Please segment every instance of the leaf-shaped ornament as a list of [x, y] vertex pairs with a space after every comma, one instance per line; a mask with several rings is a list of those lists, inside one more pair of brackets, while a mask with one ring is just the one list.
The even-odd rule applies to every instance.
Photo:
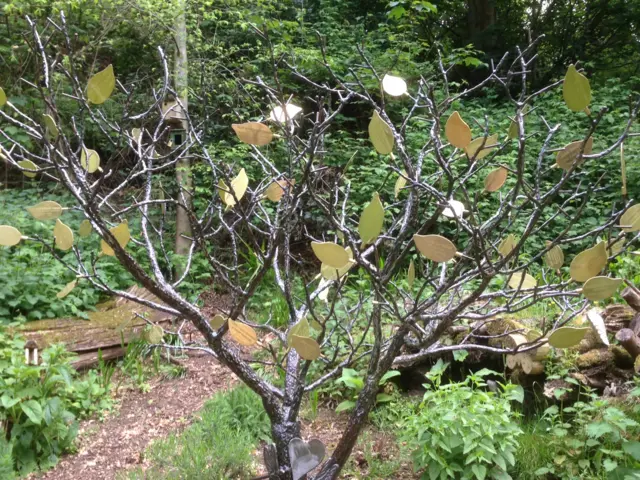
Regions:
[[331, 242], [311, 242], [312, 249], [317, 258], [324, 264], [335, 269], [340, 269], [348, 264], [350, 260], [349, 255], [345, 248], [341, 247], [341, 246]]
[[572, 261], [570, 265], [570, 275], [573, 280], [577, 282], [585, 282], [591, 278], [598, 275], [606, 265], [608, 257], [607, 255], [605, 242], [601, 241], [597, 245], [578, 254]]
[[488, 174], [484, 182], [484, 188], [485, 192], [494, 192], [500, 189], [504, 184], [508, 175], [508, 170], [504, 167], [499, 167]]
[[350, 247], [347, 247], [345, 250], [349, 257], [349, 261], [342, 267], [338, 269], [329, 266], [323, 263], [321, 266], [321, 273], [322, 277], [328, 280], [336, 280], [343, 277], [348, 271], [357, 264], [353, 261], [353, 253]]
[[578, 112], [586, 109], [589, 105], [591, 101], [591, 88], [588, 79], [576, 69], [573, 64], [569, 66], [564, 79], [563, 86], [563, 97], [568, 108], [574, 112]]
[[601, 316], [596, 309], [592, 309], [587, 312], [586, 316], [589, 321], [598, 335], [598, 336], [603, 344], [609, 346], [609, 341], [604, 320]]
[[419, 252], [427, 258], [435, 262], [445, 262], [451, 260], [455, 255], [457, 251], [456, 246], [449, 240], [444, 237], [437, 235], [416, 235], [413, 236], [414, 242]]
[[463, 203], [459, 201], [452, 199], [448, 201], [448, 206], [443, 209], [442, 215], [448, 218], [462, 218], [464, 213], [467, 211]]
[[1, 107], [5, 105], [7, 101], [7, 97], [6, 94], [2, 88], [0, 86], [0, 107]]
[[115, 87], [115, 78], [112, 65], [109, 65], [103, 70], [97, 73], [92, 77], [90, 79], [87, 85], [87, 96], [90, 103], [95, 104], [102, 104], [110, 97]]
[[555, 348], [568, 348], [577, 345], [584, 337], [589, 330], [589, 328], [562, 327], [553, 331], [548, 338], [548, 343]]
[[43, 124], [45, 127], [46, 135], [49, 141], [55, 141], [59, 135], [59, 131], [57, 126], [52, 116], [47, 114], [43, 114], [42, 118]]
[[220, 314], [215, 314], [209, 321], [210, 326], [214, 329], [218, 329], [222, 327], [225, 323], [227, 319], [222, 315]]
[[311, 361], [315, 360], [320, 357], [321, 353], [320, 348], [318, 344], [313, 338], [296, 335], [292, 335], [291, 345], [296, 351], [303, 359]]
[[232, 337], [235, 341], [241, 345], [246, 346], [251, 346], [257, 343], [257, 336], [255, 330], [251, 327], [241, 322], [230, 319], [228, 321], [229, 328], [229, 332]]
[[448, 119], [445, 125], [445, 135], [450, 144], [459, 149], [464, 149], [471, 143], [472, 137], [472, 133], [470, 128], [466, 122], [461, 117], [457, 111], [454, 111]]
[[56, 294], [57, 299], [62, 299], [69, 295], [70, 292], [74, 289], [77, 284], [77, 279], [70, 282], [60, 291]]
[[[126, 221], [109, 230], [116, 240], [120, 246], [120, 247], [124, 249], [130, 240], [131, 238], [129, 227]], [[114, 250], [103, 240], [101, 240], [101, 250], [104, 255], [111, 256], [115, 256]]]
[[498, 134], [493, 134], [495, 135], [488, 136], [485, 141], [485, 137], [480, 137], [473, 140], [465, 149], [466, 154], [469, 159], [479, 160], [482, 159], [491, 153], [495, 149], [498, 142]]
[[[570, 143], [566, 146], [557, 154], [556, 163], [559, 167], [565, 170], [569, 170], [574, 165], [583, 147], [583, 141], [578, 141]], [[592, 153], [593, 141], [593, 137], [589, 137], [587, 141], [584, 144], [583, 155], [588, 155]], [[579, 165], [583, 163], [584, 159], [582, 157], [575, 165]]]
[[600, 301], [612, 297], [623, 283], [623, 279], [612, 278], [601, 276], [595, 276], [588, 279], [584, 284], [582, 288], [582, 294], [591, 301]]
[[57, 219], [61, 215], [63, 210], [60, 204], [54, 201], [44, 201], [34, 206], [30, 207], [26, 209], [32, 217], [38, 220], [48, 220]]
[[240, 141], [247, 144], [259, 146], [263, 146], [269, 144], [273, 138], [273, 134], [267, 125], [257, 122], [249, 122], [241, 124], [233, 124], [232, 127]]
[[6, 225], [0, 225], [0, 246], [13, 246], [18, 244], [22, 240], [22, 235], [20, 231], [14, 227]]
[[625, 232], [635, 232], [640, 230], [640, 204], [636, 204], [627, 209], [620, 219], [619, 224]]
[[358, 230], [362, 241], [363, 247], [373, 242], [380, 234], [382, 230], [384, 221], [384, 208], [380, 200], [378, 193], [374, 193], [371, 201], [364, 209], [361, 215], [358, 227]]
[[88, 237], [92, 232], [93, 228], [90, 221], [86, 219], [81, 222], [81, 223], [79, 227], [78, 234], [79, 236], [84, 237]]
[[73, 230], [65, 224], [58, 219], [57, 220], [53, 232], [55, 240], [56, 247], [62, 250], [68, 250], [72, 248], [74, 239]]
[[24, 169], [22, 172], [25, 176], [29, 178], [33, 178], [36, 176], [36, 172], [38, 168], [32, 161], [28, 160], [22, 160], [16, 163], [20, 168]]
[[[559, 245], [556, 245], [549, 250], [549, 251], [545, 253], [543, 258], [546, 265], [550, 268], [556, 270], [560, 269], [564, 263], [564, 253]], [[546, 241], [547, 247], [552, 242]]]
[[405, 80], [399, 77], [386, 74], [382, 80], [382, 85], [384, 92], [392, 96], [396, 97], [401, 96], [407, 93], [407, 85]]
[[394, 187], [394, 193], [395, 199], [397, 199], [400, 193], [407, 183], [406, 176], [406, 172], [403, 170], [401, 175], [399, 175]]
[[302, 319], [289, 328], [286, 338], [288, 346], [291, 346], [292, 340], [292, 336], [296, 335], [304, 337], [310, 337], [310, 324], [306, 318], [302, 318]]
[[505, 258], [516, 246], [518, 242], [516, 238], [513, 234], [510, 234], [502, 240], [498, 247], [498, 252]]
[[304, 110], [296, 105], [288, 103], [283, 110], [282, 106], [277, 106], [272, 109], [269, 116], [271, 120], [283, 124], [292, 120], [299, 114]]
[[[232, 207], [236, 204], [236, 200], [240, 201], [245, 194], [248, 187], [249, 180], [244, 168], [242, 168], [236, 177], [231, 182], [231, 188], [227, 188], [223, 181], [221, 179], [219, 185], [219, 193], [222, 200], [228, 207]], [[232, 190], [236, 197], [231, 193]]]
[[535, 288], [537, 285], [537, 280], [532, 276], [524, 272], [515, 272], [510, 278], [508, 282], [509, 287], [516, 289], [526, 289]]
[[376, 110], [374, 112], [368, 128], [370, 139], [378, 153], [384, 155], [391, 153], [394, 145], [394, 139], [392, 131], [390, 127], [380, 116]]
[[96, 151], [91, 149], [83, 148], [81, 152], [81, 156], [80, 161], [82, 168], [89, 173], [94, 173], [100, 169], [100, 159], [99, 155]]
[[414, 283], [416, 274], [415, 269], [415, 265], [413, 260], [410, 260], [407, 277], [409, 288], [412, 288]]

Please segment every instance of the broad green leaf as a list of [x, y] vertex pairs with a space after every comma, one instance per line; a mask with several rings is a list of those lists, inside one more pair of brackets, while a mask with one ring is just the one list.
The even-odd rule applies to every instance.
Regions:
[[97, 73], [92, 77], [90, 79], [87, 85], [87, 96], [90, 103], [95, 104], [102, 104], [110, 97], [115, 87], [115, 78], [112, 65], [111, 64], [103, 70]]
[[548, 343], [555, 348], [568, 348], [577, 345], [584, 337], [589, 330], [589, 328], [562, 327], [553, 331], [548, 338]]
[[43, 114], [42, 119], [46, 131], [46, 135], [49, 141], [55, 141], [59, 135], [59, 131], [57, 126], [52, 116], [47, 114]]
[[356, 404], [356, 402], [348, 400], [341, 402], [337, 407], [335, 411], [338, 413], [343, 412], [341, 411], [346, 411], [350, 410], [354, 408]]
[[601, 241], [597, 245], [578, 254], [573, 260], [570, 265], [570, 274], [572, 279], [577, 282], [584, 282], [600, 273], [606, 265], [608, 257], [606, 250], [605, 242]]
[[16, 163], [21, 168], [27, 170], [33, 170], [31, 171], [25, 171], [23, 170], [22, 172], [25, 176], [29, 178], [33, 178], [36, 176], [36, 172], [38, 168], [32, 161], [28, 160], [22, 160]]
[[485, 192], [494, 192], [500, 189], [504, 184], [508, 175], [508, 170], [503, 167], [499, 167], [488, 174], [484, 182], [484, 188]]
[[385, 393], [381, 393], [376, 396], [376, 403], [385, 403], [390, 401], [393, 400], [393, 396], [390, 395]]
[[239, 139], [244, 143], [252, 145], [261, 146], [269, 144], [273, 138], [273, 134], [267, 125], [257, 122], [249, 122], [241, 124], [232, 124], [232, 127]]
[[78, 232], [79, 236], [84, 237], [88, 237], [92, 232], [93, 228], [90, 221], [86, 219], [81, 222]]
[[385, 384], [386, 382], [392, 378], [394, 378], [401, 375], [401, 372], [396, 370], [389, 370], [383, 375], [379, 381], [379, 385], [381, 386]]
[[[120, 246], [123, 250], [129, 242], [131, 238], [130, 232], [127, 221], [124, 222], [114, 227], [109, 230], [116, 240]], [[101, 250], [104, 255], [111, 256], [115, 256], [114, 250], [103, 240], [101, 240]]]
[[384, 92], [392, 96], [396, 97], [401, 96], [407, 93], [407, 85], [404, 79], [399, 77], [386, 74], [382, 80], [382, 85]]
[[56, 247], [62, 250], [67, 250], [71, 249], [73, 245], [74, 237], [73, 233], [70, 227], [69, 227], [58, 219], [57, 218], [56, 223], [53, 231]]
[[348, 264], [350, 260], [349, 255], [343, 247], [331, 242], [311, 242], [312, 249], [316, 257], [324, 264], [333, 268], [340, 269]]
[[634, 459], [640, 463], [640, 441], [627, 441], [622, 444], [622, 450], [629, 455]]
[[604, 300], [613, 296], [619, 288], [623, 281], [622, 279], [612, 278], [601, 276], [595, 276], [588, 279], [584, 284], [582, 288], [582, 294], [591, 301], [599, 301]]
[[455, 255], [457, 251], [456, 246], [449, 240], [444, 237], [437, 235], [416, 235], [413, 236], [414, 242], [419, 252], [427, 258], [435, 262], [445, 262], [451, 260]]
[[7, 101], [7, 97], [3, 89], [0, 86], [0, 107], [4, 106], [5, 105]]
[[11, 226], [4, 225], [0, 225], [0, 245], [5, 246], [12, 246], [16, 245], [21, 241], [22, 237], [21, 232], [17, 229]]
[[303, 359], [311, 361], [315, 360], [320, 357], [321, 354], [320, 347], [316, 341], [313, 338], [300, 336], [295, 334], [291, 336], [291, 345], [296, 351]]
[[39, 402], [35, 400], [28, 400], [20, 403], [21, 409], [34, 424], [40, 425], [43, 418], [43, 411], [41, 406]]
[[378, 193], [374, 193], [371, 201], [364, 209], [361, 215], [358, 227], [358, 230], [362, 240], [362, 245], [363, 247], [375, 241], [382, 231], [384, 219], [384, 208], [380, 200]]
[[391, 153], [394, 145], [394, 139], [392, 131], [390, 127], [379, 115], [377, 111], [374, 112], [368, 128], [370, 139], [378, 153], [384, 155]]
[[77, 279], [70, 282], [60, 291], [56, 294], [57, 299], [62, 299], [66, 297], [75, 287], [77, 284]]
[[257, 343], [257, 336], [255, 330], [251, 327], [241, 322], [229, 319], [228, 322], [229, 328], [229, 332], [231, 336], [235, 341], [241, 345], [246, 346], [251, 346]]
[[44, 201], [34, 206], [30, 207], [26, 209], [32, 217], [38, 220], [48, 220], [57, 219], [61, 215], [63, 210], [60, 204], [54, 201]]
[[464, 149], [471, 143], [472, 137], [472, 133], [470, 128], [466, 122], [461, 117], [457, 111], [454, 111], [448, 119], [445, 125], [445, 135], [450, 144], [459, 149]]
[[100, 166], [100, 159], [99, 155], [95, 150], [84, 148], [82, 148], [80, 162], [83, 169], [89, 173], [93, 173], [99, 170]]
[[583, 111], [588, 107], [591, 101], [591, 89], [589, 81], [586, 77], [576, 70], [575, 66], [573, 64], [569, 66], [564, 79], [563, 88], [563, 96], [566, 104], [569, 109], [575, 112]]

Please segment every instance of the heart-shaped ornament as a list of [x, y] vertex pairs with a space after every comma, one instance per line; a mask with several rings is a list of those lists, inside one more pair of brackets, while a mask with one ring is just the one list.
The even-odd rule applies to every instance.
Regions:
[[292, 468], [293, 480], [298, 480], [317, 467], [322, 461], [325, 455], [325, 446], [319, 439], [311, 439], [308, 443], [298, 438], [294, 438], [289, 443], [289, 454]]

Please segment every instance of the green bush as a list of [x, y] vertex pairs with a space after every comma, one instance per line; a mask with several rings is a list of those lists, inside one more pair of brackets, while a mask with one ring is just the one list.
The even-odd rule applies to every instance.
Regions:
[[484, 377], [495, 372], [484, 369], [469, 376], [461, 383], [442, 384], [441, 380], [447, 364], [439, 360], [427, 375], [432, 383], [425, 385], [428, 389], [416, 410], [404, 420], [405, 440], [413, 452], [414, 467], [418, 470], [424, 470], [423, 477], [431, 480], [452, 478], [459, 479], [508, 479], [512, 477], [506, 472], [515, 464], [515, 453], [518, 446], [517, 437], [523, 433], [516, 421], [519, 415], [511, 409], [511, 401], [523, 402], [523, 391], [521, 387], [509, 384], [501, 385], [501, 392], [485, 391], [486, 384]]
[[230, 391], [217, 393], [211, 400], [207, 402], [199, 413], [199, 419], [183, 433], [170, 435], [166, 438], [155, 442], [147, 453], [152, 466], [145, 471], [134, 471], [128, 477], [135, 479], [169, 479], [194, 480], [204, 478], [213, 479], [252, 478], [252, 452], [259, 440], [269, 440], [270, 424], [259, 397], [245, 386]]
[[78, 428], [77, 419], [95, 411], [109, 406], [108, 387], [101, 386], [95, 374], [91, 374], [82, 379], [76, 378], [77, 374], [70, 364], [71, 354], [59, 345], [50, 346], [41, 352], [41, 362], [37, 365], [25, 364], [24, 341], [20, 336], [12, 336], [0, 330], [0, 420], [4, 421], [9, 431], [9, 445], [0, 444], [0, 473], [10, 465], [19, 473], [24, 474], [37, 469], [45, 469], [55, 464], [61, 454], [72, 449]]

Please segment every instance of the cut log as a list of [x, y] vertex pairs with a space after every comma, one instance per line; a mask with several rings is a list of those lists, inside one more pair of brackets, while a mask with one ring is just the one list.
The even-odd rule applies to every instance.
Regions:
[[528, 375], [540, 375], [544, 373], [544, 363], [535, 361], [531, 356], [525, 355], [521, 359], [521, 363], [523, 372]]
[[624, 369], [633, 368], [634, 361], [630, 354], [620, 345], [610, 345], [609, 349], [613, 355], [615, 365], [620, 368]]
[[640, 355], [640, 338], [635, 334], [633, 330], [629, 329], [622, 329], [616, 334], [616, 338], [620, 344], [624, 347], [631, 356], [634, 359]]
[[627, 328], [637, 312], [627, 305], [616, 304], [614, 305], [610, 305], [605, 308], [602, 314], [607, 331], [611, 333], [616, 333], [622, 328]]
[[629, 324], [629, 329], [630, 329], [634, 332], [636, 336], [640, 336], [640, 313], [639, 313], [634, 316], [634, 317]]
[[614, 358], [614, 354], [607, 348], [601, 348], [592, 350], [581, 355], [576, 359], [576, 366], [580, 369], [588, 369], [600, 364], [604, 364], [608, 363], [613, 362]]
[[634, 289], [630, 287], [626, 287], [621, 294], [622, 298], [627, 302], [627, 304], [637, 312], [640, 312], [640, 294]]

